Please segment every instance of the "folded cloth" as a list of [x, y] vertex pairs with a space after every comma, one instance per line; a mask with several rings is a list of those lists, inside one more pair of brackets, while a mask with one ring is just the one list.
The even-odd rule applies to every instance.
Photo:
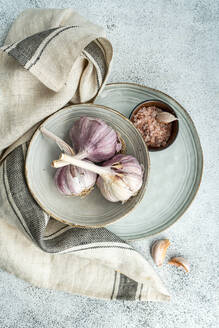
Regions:
[[71, 9], [28, 9], [21, 13], [12, 26], [5, 41], [5, 45], [0, 50], [0, 118], [0, 151], [12, 144], [38, 122], [64, 106], [69, 102], [76, 104], [91, 101], [100, 91], [103, 87], [107, 78], [112, 57], [112, 47], [110, 43], [104, 36], [104, 30], [100, 27], [89, 22]]
[[[169, 300], [169, 295], [160, 279], [148, 262], [128, 244], [106, 229], [90, 229], [71, 227], [54, 220], [42, 210], [32, 197], [26, 184], [24, 172], [24, 166], [27, 147], [27, 140], [38, 122], [70, 101], [77, 102], [86, 101], [94, 97], [102, 87], [107, 76], [108, 69], [112, 54], [109, 42], [105, 39], [99, 37], [101, 29], [88, 22], [71, 10], [27, 10], [20, 15], [12, 27], [7, 38], [8, 43], [15, 41], [12, 45], [3, 48], [0, 59], [1, 86], [4, 96], [3, 106], [0, 110], [1, 114], [1, 135], [2, 149], [14, 142], [17, 143], [11, 149], [0, 168], [0, 267], [5, 270], [39, 287], [50, 288], [98, 298], [136, 300], [164, 301]], [[22, 145], [16, 141], [20, 136]], [[25, 136], [21, 135], [31, 128]], [[7, 86], [3, 86], [3, 78]]]

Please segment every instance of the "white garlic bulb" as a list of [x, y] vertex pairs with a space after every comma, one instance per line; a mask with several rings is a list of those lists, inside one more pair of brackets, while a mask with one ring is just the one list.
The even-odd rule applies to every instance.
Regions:
[[127, 201], [129, 198], [137, 194], [140, 189], [142, 185], [143, 172], [141, 166], [135, 157], [129, 155], [117, 154], [110, 160], [104, 163], [103, 166], [104, 167], [112, 168], [110, 169], [116, 174], [110, 179], [114, 181], [113, 182], [107, 179], [107, 177], [100, 175], [97, 180], [97, 185], [104, 197], [108, 200], [112, 202], [122, 201], [123, 202]]

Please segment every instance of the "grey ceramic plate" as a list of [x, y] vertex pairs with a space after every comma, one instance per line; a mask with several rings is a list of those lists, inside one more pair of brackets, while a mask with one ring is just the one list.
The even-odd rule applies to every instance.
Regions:
[[124, 239], [131, 240], [146, 237], [160, 232], [172, 225], [185, 211], [189, 206], [195, 196], [200, 184], [202, 174], [203, 162], [202, 150], [197, 132], [193, 123], [187, 112], [172, 98], [162, 92], [150, 88], [135, 84], [124, 83], [108, 84], [95, 102], [96, 103], [116, 109], [129, 118], [129, 116], [132, 110], [137, 104], [145, 100], [154, 99], [162, 100], [172, 106], [176, 112], [179, 119], [179, 133], [174, 143], [168, 148], [159, 152], [150, 152], [151, 166], [147, 190], [140, 205], [125, 218], [109, 226], [108, 229]]
[[114, 110], [100, 106], [91, 104], [87, 105], [80, 105], [64, 108], [47, 119], [42, 125], [49, 130], [69, 143], [68, 136], [68, 132], [74, 121], [78, 119], [82, 116], [86, 116], [102, 118], [105, 122], [117, 130], [121, 135], [126, 144], [127, 149], [127, 153], [133, 155], [144, 165], [145, 169], [142, 187], [137, 195], [129, 200], [124, 204], [119, 203], [112, 203], [106, 200], [100, 193], [97, 187], [85, 198], [66, 196], [61, 195], [55, 187], [54, 180], [55, 169], [50, 166], [52, 160], [58, 159], [60, 152], [56, 144], [41, 134], [39, 130], [36, 131], [29, 145], [26, 161], [26, 177], [29, 188], [33, 196], [43, 209], [53, 217], [68, 224], [91, 227], [99, 227], [104, 226], [121, 218], [129, 213], [138, 205], [144, 194], [147, 180], [149, 165], [149, 157], [148, 152], [144, 145], [144, 141], [139, 133], [130, 121], [122, 115]]

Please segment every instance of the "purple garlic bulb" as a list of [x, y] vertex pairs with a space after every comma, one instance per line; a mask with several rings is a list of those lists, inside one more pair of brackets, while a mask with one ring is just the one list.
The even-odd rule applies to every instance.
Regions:
[[84, 159], [84, 158], [88, 159], [93, 162], [101, 162], [109, 159], [113, 157], [117, 153], [121, 150], [122, 144], [117, 133], [101, 119], [88, 117], [81, 117], [79, 120], [75, 121], [70, 131], [70, 138], [74, 149], [77, 154], [77, 158]]
[[55, 183], [59, 192], [65, 195], [72, 196], [82, 196], [88, 194], [92, 189], [92, 188], [95, 184], [97, 176], [96, 173], [86, 170], [82, 168], [76, 167], [72, 165], [67, 165], [57, 169], [55, 176]]

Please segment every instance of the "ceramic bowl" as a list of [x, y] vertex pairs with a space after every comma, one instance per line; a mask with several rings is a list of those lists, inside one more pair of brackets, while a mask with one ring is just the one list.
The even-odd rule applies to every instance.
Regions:
[[101, 194], [97, 187], [88, 195], [84, 198], [69, 196], [64, 196], [60, 194], [55, 185], [54, 180], [55, 169], [50, 166], [52, 161], [59, 158], [60, 150], [54, 142], [42, 135], [38, 128], [33, 136], [29, 146], [26, 159], [25, 170], [26, 178], [30, 191], [37, 202], [51, 217], [71, 225], [96, 228], [105, 226], [122, 218], [132, 211], [139, 203], [145, 192], [146, 184], [148, 179], [149, 163], [149, 154], [144, 142], [140, 134], [131, 122], [125, 116], [114, 110], [103, 106], [90, 104], [82, 104], [64, 108], [48, 118], [42, 125], [43, 126], [61, 138], [70, 143], [68, 137], [68, 133], [74, 121], [83, 116], [96, 117], [102, 119], [120, 133], [126, 144], [126, 153], [135, 156], [138, 160], [145, 168], [142, 187], [136, 196], [131, 198], [124, 205], [120, 202], [114, 203], [107, 201]]
[[[176, 117], [177, 117], [176, 113], [171, 106], [164, 102], [159, 100], [148, 100], [140, 103], [134, 108], [130, 115], [130, 120], [132, 121], [133, 118], [136, 113], [143, 107], [147, 107], [154, 106], [172, 114]], [[148, 146], [148, 150], [151, 151], [160, 151], [165, 149], [169, 147], [175, 140], [178, 134], [179, 127], [179, 123], [178, 120], [172, 122], [172, 131], [170, 137], [167, 142], [165, 146], [158, 147], [154, 147]]]

